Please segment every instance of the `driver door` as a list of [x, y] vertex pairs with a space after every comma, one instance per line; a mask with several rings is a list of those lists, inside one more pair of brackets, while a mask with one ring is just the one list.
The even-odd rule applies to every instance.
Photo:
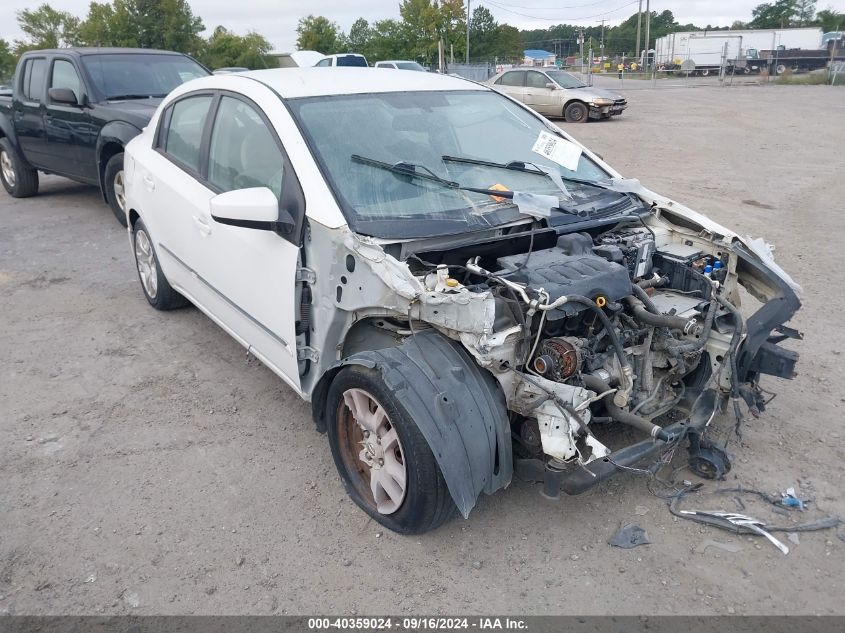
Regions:
[[536, 71], [528, 71], [526, 76], [525, 97], [525, 103], [540, 113], [546, 115], [562, 114], [561, 109], [554, 104], [554, 91], [546, 86], [552, 81], [543, 73]]

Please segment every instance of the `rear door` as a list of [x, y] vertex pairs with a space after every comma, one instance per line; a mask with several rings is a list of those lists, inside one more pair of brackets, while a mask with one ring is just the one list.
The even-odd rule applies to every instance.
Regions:
[[524, 91], [525, 97], [525, 103], [543, 115], [562, 114], [561, 109], [554, 104], [554, 91], [546, 86], [552, 81], [543, 73], [538, 71], [527, 71], [526, 76], [526, 83]]
[[203, 147], [207, 134], [214, 94], [208, 92], [191, 94], [177, 100], [168, 106], [162, 114], [152, 150], [143, 153], [143, 160], [136, 165], [135, 185], [140, 201], [140, 211], [156, 248], [157, 254], [170, 283], [185, 292], [193, 302], [203, 309], [210, 302], [208, 291], [195, 272], [200, 268], [200, 255], [196, 245], [201, 244], [208, 224], [200, 215], [208, 208], [210, 199], [215, 195], [204, 182]]
[[19, 80], [17, 98], [14, 102], [14, 123], [20, 147], [26, 159], [34, 166], [44, 168], [48, 152], [43, 118], [44, 110], [44, 101], [46, 97], [46, 81], [48, 69], [48, 59], [44, 57], [33, 57], [26, 58]]
[[525, 103], [525, 93], [524, 84], [526, 71], [515, 70], [506, 72], [495, 82], [494, 87], [498, 90], [524, 103]]

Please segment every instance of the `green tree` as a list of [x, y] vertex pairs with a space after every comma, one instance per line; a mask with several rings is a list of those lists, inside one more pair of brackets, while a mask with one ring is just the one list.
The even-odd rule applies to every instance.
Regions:
[[14, 53], [10, 44], [4, 39], [0, 39], [0, 81], [8, 81], [15, 72], [17, 57]]
[[816, 0], [796, 0], [796, 13], [797, 25], [800, 27], [806, 26], [812, 22], [815, 15]]
[[350, 29], [348, 34], [345, 39], [348, 51], [367, 55], [361, 51], [366, 51], [369, 47], [372, 36], [372, 32], [367, 20], [363, 18], [359, 18], [353, 24]]
[[205, 43], [199, 34], [205, 29], [200, 17], [195, 16], [187, 0], [114, 0], [113, 4], [92, 2], [86, 20], [79, 28], [81, 42], [94, 46], [109, 46], [153, 48], [183, 52], [201, 57]]
[[490, 10], [486, 7], [482, 5], [478, 5], [473, 11], [470, 21], [470, 55], [471, 59], [483, 60], [488, 60], [496, 56], [495, 50], [497, 45], [497, 40], [499, 25]]
[[364, 53], [369, 61], [375, 61], [391, 59], [416, 59], [406, 39], [406, 27], [400, 22], [393, 19], [386, 19], [374, 22], [370, 30], [370, 37]]
[[830, 32], [842, 30], [845, 26], [845, 13], [836, 12], [832, 7], [826, 9], [818, 11], [815, 18], [815, 24], [822, 28], [823, 32]]
[[34, 9], [24, 9], [17, 12], [17, 20], [21, 31], [26, 35], [27, 39], [22, 41], [16, 41], [16, 49], [18, 53], [28, 50], [39, 48], [55, 48], [72, 46], [76, 44], [78, 40], [79, 19], [67, 12], [54, 10], [50, 5], [45, 3]]
[[769, 3], [763, 3], [758, 5], [752, 9], [752, 15], [753, 19], [748, 23], [749, 28], [786, 28], [791, 26], [797, 24], [799, 11], [800, 0], [776, 0], [775, 2]]
[[423, 59], [430, 62], [437, 59], [438, 42], [443, 39], [446, 55], [453, 49], [456, 59], [463, 57], [465, 49], [466, 15], [463, 0], [403, 0], [399, 7], [411, 55], [416, 59]]
[[265, 37], [252, 31], [245, 36], [238, 35], [219, 25], [209, 38], [200, 59], [211, 69], [235, 66], [256, 69], [268, 68], [273, 65], [267, 57], [272, 47]]
[[327, 54], [333, 54], [338, 47], [340, 36], [338, 25], [323, 16], [309, 15], [299, 20], [296, 31], [297, 35], [296, 45], [298, 50], [312, 50]]

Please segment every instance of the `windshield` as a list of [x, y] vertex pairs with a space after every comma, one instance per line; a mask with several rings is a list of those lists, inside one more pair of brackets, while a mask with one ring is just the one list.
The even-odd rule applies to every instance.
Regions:
[[96, 87], [107, 99], [116, 99], [162, 97], [184, 82], [210, 74], [203, 67], [189, 57], [180, 55], [135, 53], [127, 54], [86, 55], [82, 57], [82, 62]]
[[[567, 177], [595, 182], [607, 179], [607, 174], [573, 144], [562, 141], [574, 151], [575, 169], [568, 169], [534, 150], [541, 138], [559, 138], [536, 116], [491, 90], [443, 92], [408, 92], [314, 97], [288, 100], [289, 104], [342, 207], [350, 226], [357, 232], [393, 238], [456, 233], [498, 225], [522, 218], [510, 199], [446, 187], [427, 179], [409, 177], [352, 157], [363, 157], [391, 165], [398, 163], [417, 165], [417, 170], [469, 187], [482, 189], [499, 188], [554, 196], [562, 193], [552, 179], [544, 172], [508, 170], [494, 165], [522, 161]], [[574, 197], [582, 188], [586, 196], [608, 196], [617, 202], [619, 194], [584, 185], [567, 185]], [[457, 157], [489, 163], [482, 165], [443, 159]]]
[[427, 70], [418, 63], [414, 62], [397, 62], [396, 65], [398, 69], [417, 71], [421, 71], [425, 72]]
[[582, 81], [575, 76], [565, 71], [548, 71], [547, 73], [550, 78], [563, 88], [581, 88], [587, 86]]

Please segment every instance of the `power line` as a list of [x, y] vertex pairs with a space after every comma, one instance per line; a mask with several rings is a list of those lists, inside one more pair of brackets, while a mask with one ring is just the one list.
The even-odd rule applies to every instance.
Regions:
[[597, 0], [599, 1], [585, 4], [565, 6], [541, 7], [528, 6], [514, 5], [510, 5], [514, 8], [529, 10], [555, 10], [568, 9], [583, 8], [606, 4], [606, 0]]
[[522, 13], [508, 8], [490, 0], [484, 0], [484, 2], [494, 7], [512, 14], [533, 19], [554, 22], [559, 22], [563, 19], [570, 20], [587, 20], [593, 18], [599, 17], [614, 13], [634, 4], [637, 4], [638, 0], [634, 0], [614, 9], [588, 16], [557, 18], [549, 18]]

